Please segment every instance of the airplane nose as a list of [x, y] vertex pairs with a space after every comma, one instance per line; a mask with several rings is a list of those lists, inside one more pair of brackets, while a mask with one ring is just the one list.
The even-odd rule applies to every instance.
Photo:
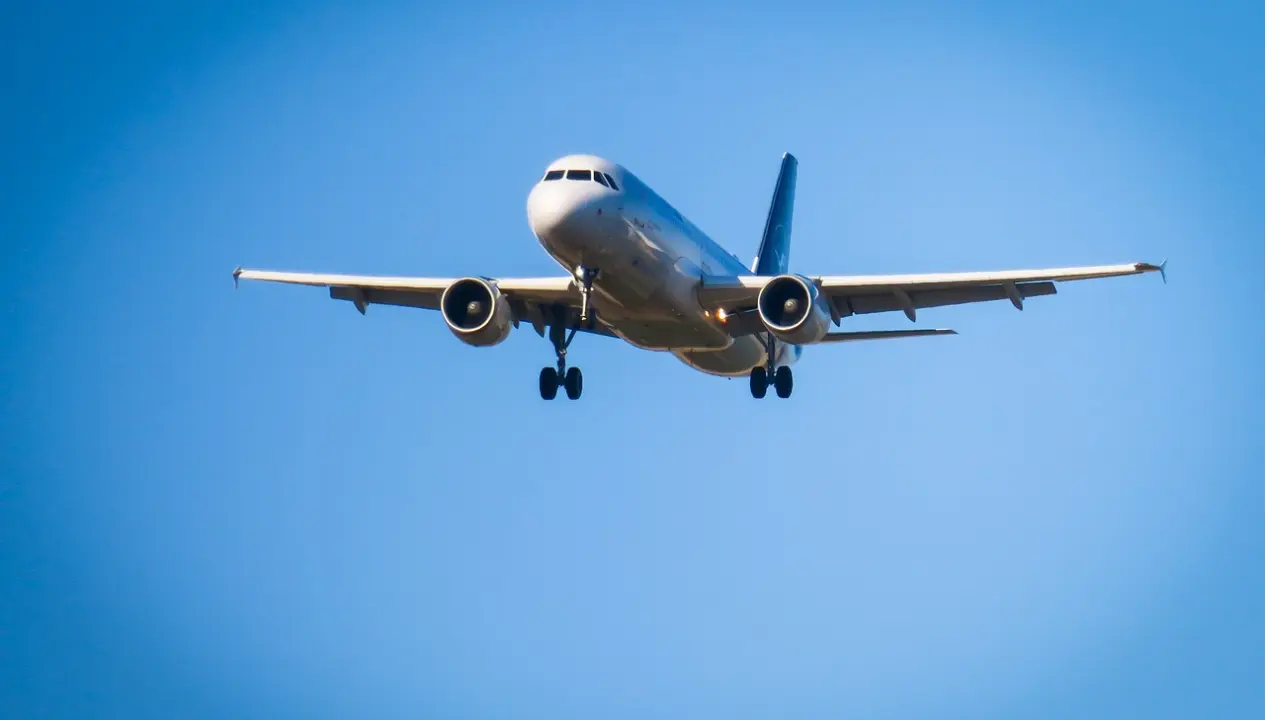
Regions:
[[597, 204], [591, 195], [573, 190], [577, 189], [562, 180], [560, 183], [542, 183], [536, 186], [530, 194], [527, 205], [528, 220], [531, 228], [536, 235], [544, 239], [567, 234], [575, 234], [587, 229], [588, 220], [596, 214]]

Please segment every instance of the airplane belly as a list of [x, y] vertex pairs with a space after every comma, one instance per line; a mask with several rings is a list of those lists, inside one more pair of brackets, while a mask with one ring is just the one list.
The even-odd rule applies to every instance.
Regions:
[[548, 253], [570, 272], [580, 265], [600, 271], [594, 282], [596, 317], [622, 339], [642, 349], [669, 351], [715, 351], [728, 349], [734, 344], [726, 329], [707, 314], [698, 302], [696, 292], [702, 274], [697, 247], [677, 229], [655, 219], [643, 203], [629, 203], [613, 209], [602, 208], [580, 222], [538, 236]]
[[696, 369], [709, 374], [728, 377], [734, 377], [748, 375], [753, 367], [766, 365], [766, 352], [764, 346], [753, 336], [738, 337], [727, 349], [716, 351], [678, 351], [673, 353], [679, 360]]
[[731, 348], [733, 341], [725, 327], [713, 319], [697, 304], [693, 290], [696, 279], [668, 270], [657, 276], [660, 282], [651, 285], [654, 276], [632, 267], [607, 278], [602, 271], [596, 286], [609, 295], [622, 301], [597, 308], [598, 317], [610, 326], [619, 337], [636, 346], [652, 350], [716, 351]]
[[676, 318], [669, 316], [635, 317], [629, 308], [616, 308], [612, 310], [620, 315], [611, 317], [602, 307], [598, 312], [598, 317], [613, 330], [614, 334], [625, 341], [639, 348], [658, 351], [679, 351], [712, 352], [726, 348], [732, 343], [720, 330], [696, 319]]
[[598, 307], [598, 314], [621, 338], [638, 347], [651, 350], [720, 350], [730, 347], [732, 340], [725, 328], [710, 317], [697, 301], [696, 288], [702, 277], [698, 265], [672, 250], [673, 244], [651, 228], [633, 222], [625, 236], [614, 236], [612, 257], [621, 260], [608, 269], [602, 268], [596, 283], [597, 289], [616, 301], [609, 307]]

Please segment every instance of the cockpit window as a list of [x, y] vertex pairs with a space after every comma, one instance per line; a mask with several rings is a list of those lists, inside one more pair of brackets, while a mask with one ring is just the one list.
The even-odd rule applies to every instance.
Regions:
[[611, 176], [603, 172], [584, 169], [555, 169], [547, 172], [541, 181], [551, 181], [564, 179], [582, 181], [594, 181], [617, 192], [620, 188]]

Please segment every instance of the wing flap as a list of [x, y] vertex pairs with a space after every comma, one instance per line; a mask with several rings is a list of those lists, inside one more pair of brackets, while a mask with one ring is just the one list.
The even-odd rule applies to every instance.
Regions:
[[442, 291], [415, 291], [345, 286], [330, 286], [330, 298], [335, 299], [352, 301], [359, 307], [363, 304], [375, 304], [439, 310]]
[[[910, 308], [925, 308], [1009, 299], [1008, 288], [1002, 285], [990, 285], [903, 292]], [[838, 305], [842, 315], [874, 313], [905, 310], [902, 300], [896, 293], [881, 293], [866, 295], [834, 295], [833, 305]], [[1053, 282], [1035, 282], [1015, 285], [1019, 297], [1031, 297], [1057, 294], [1057, 290]]]
[[957, 334], [953, 329], [919, 329], [917, 330], [899, 330], [865, 331], [833, 333], [827, 335], [819, 342], [824, 343], [833, 343], [854, 341], [888, 339], [948, 335]]

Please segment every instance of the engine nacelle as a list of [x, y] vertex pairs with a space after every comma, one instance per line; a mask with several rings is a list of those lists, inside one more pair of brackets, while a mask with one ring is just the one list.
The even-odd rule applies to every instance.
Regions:
[[783, 275], [771, 279], [761, 290], [758, 297], [758, 308], [762, 322], [770, 332], [783, 341], [795, 345], [801, 345], [818, 342], [827, 334], [832, 323], [829, 306], [815, 284], [807, 278], [796, 275]]
[[450, 284], [441, 295], [441, 311], [446, 323], [455, 336], [467, 344], [479, 347], [496, 345], [506, 339], [514, 323], [513, 313], [506, 298], [492, 281], [479, 278], [462, 278]]

